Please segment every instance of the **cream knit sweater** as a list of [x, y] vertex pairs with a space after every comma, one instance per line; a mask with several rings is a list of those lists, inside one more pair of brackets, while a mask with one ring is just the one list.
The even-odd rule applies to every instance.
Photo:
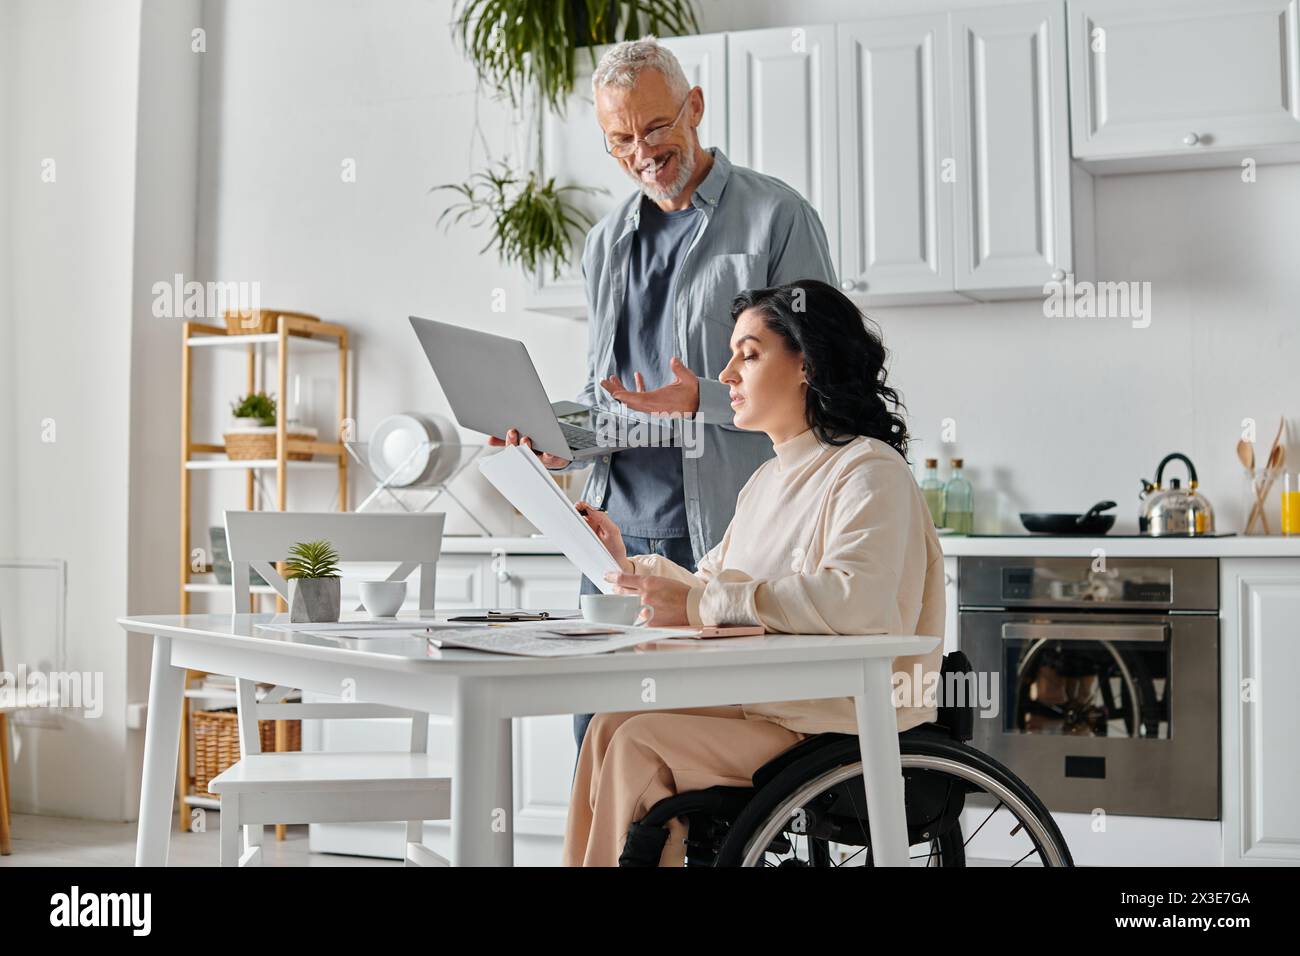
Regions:
[[[761, 624], [774, 633], [861, 634], [881, 633], [943, 635], [945, 618], [943, 554], [928, 509], [905, 459], [887, 443], [860, 436], [840, 447], [822, 444], [811, 429], [774, 447], [775, 457], [762, 464], [739, 493], [735, 514], [721, 542], [700, 560], [695, 574], [660, 556], [631, 557], [637, 574], [669, 577], [693, 585], [687, 601], [691, 625]], [[766, 719], [801, 733], [858, 732], [852, 698], [746, 705], [746, 717]], [[942, 645], [926, 655], [895, 658], [893, 668], [914, 683], [914, 664], [921, 663], [923, 675], [939, 671]], [[910, 693], [897, 711], [899, 731], [936, 718], [935, 707], [918, 706]]]

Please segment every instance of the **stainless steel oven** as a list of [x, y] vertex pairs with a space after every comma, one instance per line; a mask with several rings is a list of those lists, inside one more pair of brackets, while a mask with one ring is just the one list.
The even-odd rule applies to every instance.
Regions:
[[961, 557], [958, 565], [959, 641], [978, 674], [997, 675], [997, 704], [977, 717], [973, 744], [998, 759], [1025, 780], [1051, 810], [1218, 820], [1220, 813], [1218, 559]]

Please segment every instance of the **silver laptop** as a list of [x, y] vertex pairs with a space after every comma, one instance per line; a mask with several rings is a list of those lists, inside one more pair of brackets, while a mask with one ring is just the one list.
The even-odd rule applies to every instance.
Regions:
[[[551, 403], [523, 342], [446, 323], [413, 316], [408, 317], [460, 426], [502, 438], [511, 426], [530, 438], [534, 449], [572, 460], [596, 457], [627, 447], [613, 439], [628, 433], [616, 427], [617, 418], [604, 420], [603, 444], [597, 434], [596, 414], [613, 415], [573, 402]], [[670, 431], [660, 430], [661, 435], [670, 436]]]

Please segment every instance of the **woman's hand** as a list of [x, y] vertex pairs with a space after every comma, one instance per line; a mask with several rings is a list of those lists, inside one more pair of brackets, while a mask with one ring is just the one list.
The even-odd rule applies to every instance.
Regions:
[[558, 469], [566, 466], [571, 462], [561, 457], [547, 453], [535, 451], [532, 447], [531, 437], [525, 436], [521, 437], [517, 429], [510, 428], [504, 440], [495, 436], [489, 436], [488, 441], [489, 446], [499, 447], [509, 445], [522, 445], [534, 451], [545, 468], [549, 469]]
[[624, 571], [629, 574], [635, 574], [635, 567], [628, 558], [620, 530], [605, 512], [596, 509], [583, 500], [575, 505], [579, 513], [595, 533], [610, 554]]
[[605, 576], [606, 581], [615, 584], [617, 594], [639, 594], [642, 604], [653, 608], [654, 613], [650, 621], [651, 626], [679, 626], [689, 624], [687, 613], [687, 596], [692, 588], [686, 583], [666, 577], [609, 572]]

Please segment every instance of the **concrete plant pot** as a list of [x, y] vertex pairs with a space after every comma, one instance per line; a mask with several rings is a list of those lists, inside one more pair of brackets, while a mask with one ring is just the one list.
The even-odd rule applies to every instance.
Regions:
[[291, 623], [333, 623], [339, 621], [341, 600], [340, 589], [341, 577], [325, 577], [321, 578], [289, 578], [289, 611]]

